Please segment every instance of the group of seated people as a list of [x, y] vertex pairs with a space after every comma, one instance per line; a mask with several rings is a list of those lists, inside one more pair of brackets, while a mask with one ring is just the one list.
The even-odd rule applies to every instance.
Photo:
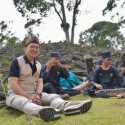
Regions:
[[85, 82], [79, 80], [77, 76], [70, 70], [68, 68], [69, 65], [63, 60], [61, 60], [61, 56], [59, 52], [51, 52], [48, 60], [45, 64], [41, 64], [37, 59], [39, 53], [40, 45], [39, 41], [37, 37], [31, 35], [25, 38], [23, 42], [24, 50], [24, 55], [18, 57], [12, 61], [10, 68], [8, 80], [8, 93], [6, 99], [6, 105], [8, 106], [29, 114], [38, 116], [45, 121], [49, 121], [54, 120], [60, 118], [60, 112], [62, 112], [66, 115], [69, 115], [87, 112], [91, 107], [92, 103], [91, 99], [73, 101], [69, 100], [65, 100], [69, 97], [80, 93], [88, 92], [88, 94], [93, 94], [102, 89], [114, 88], [121, 87], [121, 83], [124, 83], [120, 75], [125, 73], [122, 68], [121, 74], [118, 73], [116, 69], [112, 66], [112, 62], [111, 55], [109, 52], [104, 53], [102, 56], [101, 62], [98, 69], [96, 70], [92, 77]]
[[[95, 69], [94, 73], [90, 74], [92, 75], [91, 77], [89, 76], [88, 80], [86, 82], [80, 81], [76, 75], [70, 70], [68, 68], [69, 65], [63, 60], [61, 60], [61, 58], [60, 53], [56, 52], [53, 52], [51, 53], [47, 63], [43, 65], [42, 64], [42, 68], [41, 72], [44, 83], [43, 90], [44, 91], [48, 93], [55, 93], [60, 94], [63, 98], [67, 98], [70, 96], [72, 96], [81, 93], [86, 93], [94, 96], [97, 91], [98, 93], [98, 90], [106, 89], [125, 88], [125, 80], [124, 76], [125, 72], [125, 64], [121, 64], [119, 72], [112, 64], [112, 60], [111, 53], [107, 51], [107, 52], [102, 53], [102, 55], [101, 59], [99, 63], [99, 67], [96, 69]], [[120, 96], [119, 94], [118, 96]]]
[[43, 89], [44, 92], [51, 93], [55, 93], [60, 94], [62, 98], [69, 98], [67, 97], [72, 96], [80, 93], [80, 91], [82, 91], [81, 84], [82, 86], [82, 83], [73, 72], [68, 69], [68, 65], [69, 66], [65, 61], [66, 60], [61, 60], [61, 58], [60, 53], [56, 52], [52, 52], [51, 51], [50, 56], [47, 62], [47, 63], [42, 65], [41, 74], [41, 75], [43, 79], [44, 84]]

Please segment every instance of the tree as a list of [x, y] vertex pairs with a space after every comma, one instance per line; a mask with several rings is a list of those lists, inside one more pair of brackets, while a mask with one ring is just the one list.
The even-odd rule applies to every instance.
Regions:
[[111, 46], [109, 47], [117, 48], [124, 46], [125, 46], [125, 39], [119, 30], [120, 26], [120, 24], [114, 23], [103, 21], [95, 23], [92, 27], [85, 31], [80, 33], [80, 37], [79, 41], [80, 43], [88, 46], [92, 46], [101, 48], [105, 48]]
[[0, 24], [0, 49], [4, 44], [5, 47], [9, 47], [9, 48], [11, 51], [12, 55], [16, 54], [15, 53], [15, 51], [16, 45], [19, 40], [18, 38], [14, 36], [14, 35], [10, 30], [9, 26], [7, 26], [11, 24], [10, 23], [9, 21], [9, 24], [8, 24], [4, 21], [1, 21]]
[[[66, 0], [68, 1], [62, 0], [53, 0], [53, 2], [54, 8], [56, 13], [60, 19], [61, 23], [61, 26], [65, 34], [66, 40], [67, 41], [74, 43], [74, 36], [75, 28], [77, 20], [78, 19], [76, 19], [79, 12], [79, 9], [78, 8], [81, 3], [81, 0], [74, 0], [76, 1], [70, 0]], [[72, 19], [71, 34], [71, 39], [70, 36], [69, 31], [70, 25], [67, 21], [66, 14], [66, 9], [64, 8], [67, 8], [69, 12], [72, 12]], [[59, 3], [60, 8], [58, 9], [57, 10], [57, 6]]]
[[113, 19], [115, 17], [119, 18], [118, 19], [118, 23], [124, 24], [125, 22], [125, 18], [123, 14], [122, 13], [124, 9], [125, 5], [125, 0], [109, 0], [107, 3], [106, 7], [103, 9], [103, 15], [105, 15], [110, 12], [113, 13], [112, 18]]
[[[48, 2], [45, 0], [14, 0], [14, 4], [17, 8], [17, 9], [22, 15], [22, 16], [27, 18], [27, 24], [25, 26], [26, 28], [37, 23], [40, 24], [41, 22], [42, 17], [46, 17], [47, 16], [47, 12], [51, 9], [49, 8], [54, 8], [55, 13], [57, 14], [61, 22], [61, 25], [60, 25], [63, 30], [65, 34], [66, 41], [74, 43], [74, 36], [75, 28], [77, 20], [77, 16], [79, 12], [79, 10], [78, 8], [81, 3], [81, 0], [51, 0]], [[70, 25], [67, 20], [67, 12], [72, 12], [72, 18], [71, 35], [71, 39], [70, 37], [69, 28], [70, 30]], [[33, 14], [39, 14], [41, 17], [37, 19], [32, 19], [34, 18], [30, 16]]]
[[[14, 4], [16, 7], [18, 11], [19, 12], [20, 12], [23, 17], [26, 17], [27, 21], [26, 25], [25, 23], [25, 28], [27, 28], [32, 25], [36, 24], [40, 24], [42, 19], [42, 17], [46, 17], [47, 16], [47, 12], [48, 12], [51, 6], [51, 5], [50, 3], [45, 1], [46, 0], [13, 0]], [[37, 17], [37, 14], [41, 15], [40, 16], [40, 18]], [[33, 13], [33, 17], [32, 15]]]
[[3, 21], [1, 21], [0, 24], [0, 43], [2, 43], [6, 38], [8, 33], [5, 33], [5, 31], [6, 31], [8, 27], [6, 23]]
[[[8, 25], [5, 21], [1, 21], [0, 24], [0, 46], [2, 46], [4, 42], [4, 41], [9, 40], [7, 39], [13, 35], [14, 34], [10, 32], [12, 31], [10, 31]], [[9, 24], [10, 24], [10, 23], [9, 22]]]
[[[6, 47], [8, 47], [11, 54], [12, 58], [15, 58], [15, 55], [17, 51], [16, 50], [17, 48], [19, 48], [18, 44], [19, 45], [18, 42], [20, 42], [21, 43], [21, 41], [19, 41], [19, 39], [16, 37], [15, 36], [12, 36], [8, 38], [7, 43], [6, 43]], [[21, 46], [20, 47], [21, 47]]]

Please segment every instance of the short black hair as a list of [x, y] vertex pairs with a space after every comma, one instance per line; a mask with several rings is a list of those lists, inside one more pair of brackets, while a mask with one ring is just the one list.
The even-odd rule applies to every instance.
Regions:
[[108, 52], [103, 52], [101, 55], [103, 59], [107, 58], [111, 58], [112, 57], [111, 52], [107, 51]]

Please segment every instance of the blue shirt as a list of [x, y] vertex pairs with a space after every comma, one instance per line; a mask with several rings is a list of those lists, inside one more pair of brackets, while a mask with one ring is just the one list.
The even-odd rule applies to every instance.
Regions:
[[110, 69], [106, 70], [103, 70], [100, 66], [95, 72], [93, 78], [93, 80], [94, 82], [102, 85], [104, 89], [107, 88], [113, 88], [121, 86], [120, 85], [120, 77], [116, 69], [112, 67]]

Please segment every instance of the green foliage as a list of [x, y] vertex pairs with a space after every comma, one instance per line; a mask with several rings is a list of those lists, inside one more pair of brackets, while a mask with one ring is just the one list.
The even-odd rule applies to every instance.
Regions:
[[6, 45], [11, 44], [10, 48], [11, 47], [14, 46], [12, 44], [15, 44], [14, 41], [15, 43], [17, 39], [13, 34], [10, 29], [10, 27], [9, 27], [11, 22], [7, 23], [5, 21], [1, 21], [0, 24], [0, 42], [1, 46], [4, 45]]
[[13, 49], [16, 47], [16, 43], [18, 39], [19, 38], [13, 37], [10, 38], [9, 37], [6, 45], [7, 46]]
[[7, 79], [7, 75], [6, 78], [5, 77], [2, 81], [1, 79], [2, 84], [1, 82], [2, 91], [5, 96], [7, 96], [7, 90], [8, 92], [7, 88], [8, 90]]
[[125, 42], [125, 39], [121, 33], [120, 34], [119, 28], [120, 28], [119, 24], [115, 23], [108, 22], [104, 21], [100, 22], [95, 23], [91, 28], [90, 28], [84, 32], [81, 32], [80, 37], [80, 38], [79, 42], [84, 44], [86, 45], [98, 47], [105, 48], [109, 46], [115, 48], [117, 48], [118, 45], [124, 46]]
[[103, 15], [105, 15], [108, 11], [112, 11], [116, 6], [117, 8], [116, 0], [109, 0], [106, 7], [105, 8], [104, 10], [103, 8]]
[[114, 17], [118, 18], [118, 23], [120, 23], [120, 22], [124, 24], [125, 24], [124, 21], [125, 23], [125, 18], [123, 17], [125, 17], [122, 13], [122, 11], [124, 11], [125, 4], [125, 0], [108, 0], [106, 7], [103, 9], [103, 15], [106, 15], [108, 13], [112, 13], [111, 19], [116, 18]]
[[[13, 0], [14, 2], [14, 4], [19, 12], [21, 13], [21, 15], [27, 19], [27, 23], [25, 27], [26, 28], [31, 25], [36, 24], [40, 24], [42, 18], [41, 17], [45, 17], [47, 16], [47, 12], [48, 12], [51, 6], [51, 4], [45, 0]], [[40, 17], [39, 19], [36, 19], [36, 16], [34, 19], [32, 16], [33, 13], [33, 16], [37, 14], [38, 15], [40, 15]]]
[[50, 6], [49, 7], [50, 4], [44, 0], [12, 0], [14, 1], [14, 5], [16, 6], [18, 11], [23, 15], [21, 16], [25, 16], [28, 17], [28, 14], [32, 13], [36, 14], [35, 13], [42, 15], [40, 16], [46, 16], [46, 12], [48, 11]]
[[11, 34], [10, 30], [9, 32], [8, 29], [8, 25], [4, 22], [6, 21], [1, 21], [0, 24], [0, 43], [2, 44], [4, 40], [6, 40]]

